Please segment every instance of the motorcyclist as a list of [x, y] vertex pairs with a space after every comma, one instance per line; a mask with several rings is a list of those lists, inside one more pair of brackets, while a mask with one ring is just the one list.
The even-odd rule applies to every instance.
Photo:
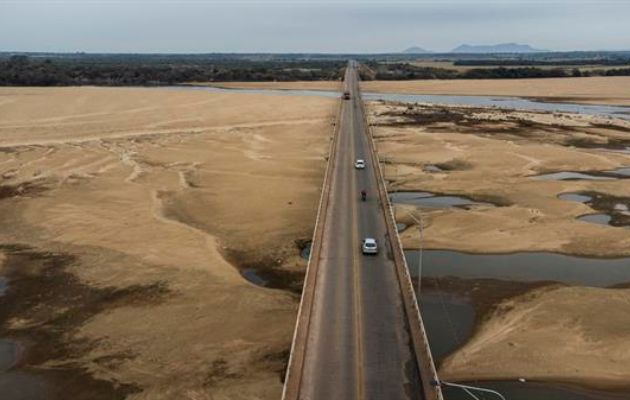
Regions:
[[361, 197], [363, 201], [365, 201], [367, 196], [367, 194], [365, 189], [361, 190]]

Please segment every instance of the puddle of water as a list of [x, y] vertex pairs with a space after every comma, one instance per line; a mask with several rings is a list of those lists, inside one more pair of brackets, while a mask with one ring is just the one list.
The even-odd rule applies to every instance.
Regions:
[[403, 192], [389, 192], [390, 202], [405, 203], [411, 203], [420, 199], [427, 198], [436, 196], [432, 192], [413, 191], [407, 191]]
[[558, 198], [562, 200], [569, 201], [577, 202], [581, 203], [585, 203], [593, 199], [592, 198], [591, 196], [590, 196], [577, 193], [563, 193], [559, 195], [558, 194]]
[[588, 214], [580, 216], [576, 218], [581, 221], [586, 222], [604, 225], [610, 225], [610, 221], [613, 220], [611, 216], [607, 214]]
[[621, 167], [613, 170], [607, 171], [604, 172], [609, 173], [615, 175], [620, 175], [626, 177], [630, 177], [630, 167]]
[[464, 341], [472, 334], [475, 320], [475, 309], [466, 298], [452, 294], [446, 293], [441, 294], [436, 290], [423, 290], [421, 293], [421, 308], [422, 314], [433, 356], [436, 360], [440, 360], [463, 344]]
[[425, 172], [436, 173], [444, 172], [445, 171], [441, 168], [435, 165], [431, 164], [428, 164], [424, 166], [423, 169]]
[[399, 233], [405, 230], [408, 226], [407, 224], [401, 223], [396, 223], [397, 232], [399, 232]]
[[621, 167], [611, 170], [602, 171], [596, 175], [594, 174], [578, 172], [565, 171], [543, 174], [530, 177], [530, 179], [547, 181], [552, 180], [556, 181], [561, 180], [606, 180], [621, 179], [630, 177], [630, 167]]
[[436, 195], [430, 192], [394, 192], [390, 194], [390, 200], [392, 203], [403, 204], [411, 204], [431, 208], [444, 208], [459, 207], [483, 205], [493, 205], [489, 203], [477, 202], [462, 196], [448, 196]]
[[585, 173], [575, 172], [554, 172], [556, 173], [551, 173], [533, 176], [531, 179], [536, 180], [548, 181], [569, 180], [610, 180], [615, 179], [615, 177], [607, 176], [597, 176]]
[[19, 353], [19, 349], [18, 345], [14, 342], [10, 340], [0, 339], [0, 372], [6, 371], [11, 368], [15, 365], [18, 359]]
[[3, 400], [48, 400], [50, 396], [46, 383], [43, 379], [32, 374], [11, 370], [18, 362], [20, 355], [20, 347], [16, 342], [5, 339], [0, 339], [0, 398]]
[[613, 152], [615, 153], [630, 154], [630, 147], [626, 147], [623, 149], [616, 149], [600, 148], [596, 148], [597, 150], [604, 151]]
[[261, 286], [266, 286], [268, 283], [268, 281], [262, 277], [257, 273], [255, 269], [248, 268], [246, 269], [241, 270], [241, 275], [248, 281], [256, 285]]
[[300, 255], [302, 258], [308, 261], [310, 257], [311, 252], [312, 242], [308, 242], [301, 250]]
[[[4, 338], [0, 338], [0, 398], [3, 400], [48, 400], [50, 396], [47, 386], [43, 379], [32, 374], [15, 371], [10, 371], [18, 362], [20, 355], [20, 348], [18, 343]], [[0, 296], [5, 295], [8, 288], [8, 280], [4, 277], [0, 276]]]
[[[612, 226], [611, 222], [613, 218], [612, 214], [598, 213], [588, 214], [582, 215], [576, 218], [577, 220], [585, 222], [603, 225]], [[578, 193], [563, 193], [558, 196], [559, 199], [583, 203], [591, 201], [592, 197], [587, 195], [583, 195]], [[618, 203], [614, 205], [614, 211], [626, 215], [629, 211], [628, 207], [626, 204]], [[626, 228], [630, 228], [630, 226], [622, 226]]]
[[[544, 252], [520, 252], [508, 254], [472, 254], [454, 251], [442, 250], [424, 250], [422, 277], [444, 277], [451, 276], [466, 279], [481, 279], [485, 278], [512, 281], [532, 282], [537, 281], [550, 281], [588, 286], [605, 287], [622, 283], [630, 282], [630, 258], [617, 258], [605, 259], [587, 258]], [[405, 255], [412, 274], [417, 274], [418, 256], [418, 250], [405, 250]]]
[[49, 400], [52, 396], [47, 384], [43, 379], [30, 374], [12, 371], [0, 374], [0, 397], [4, 400]]

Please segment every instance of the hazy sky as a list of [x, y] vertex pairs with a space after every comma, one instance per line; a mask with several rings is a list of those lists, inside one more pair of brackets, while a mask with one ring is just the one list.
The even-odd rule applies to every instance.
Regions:
[[527, 43], [537, 48], [555, 50], [630, 49], [630, 0], [505, 0], [363, 1], [285, 0], [269, 1], [157, 0], [0, 0], [0, 51], [173, 52], [392, 52], [416, 45], [432, 50], [447, 51], [460, 44], [489, 44], [501, 42]]

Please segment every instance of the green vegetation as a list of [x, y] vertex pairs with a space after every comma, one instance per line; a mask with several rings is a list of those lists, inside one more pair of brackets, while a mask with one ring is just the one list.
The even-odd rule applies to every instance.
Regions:
[[630, 68], [597, 69], [561, 68], [539, 68], [531, 66], [520, 67], [474, 68], [461, 70], [435, 67], [419, 66], [408, 63], [385, 63], [369, 62], [360, 70], [361, 80], [406, 80], [429, 79], [506, 79], [529, 78], [548, 78], [594, 76], [630, 76]]
[[203, 56], [133, 55], [52, 55], [44, 56], [20, 55], [0, 56], [0, 86], [43, 86], [98, 85], [112, 86], [129, 85], [141, 86], [158, 85], [168, 85], [191, 82], [234, 81], [259, 81], [334, 80], [341, 79], [345, 61], [275, 60], [262, 60], [240, 59], [236, 57]]
[[428, 55], [392, 54], [139, 54], [31, 53], [0, 53], [0, 86], [55, 86], [78, 85], [136, 86], [169, 85], [192, 82], [338, 80], [342, 78], [344, 68], [348, 59], [359, 61], [361, 78], [366, 80], [457, 79], [499, 79], [630, 75], [630, 52], [569, 52], [565, 53], [503, 54], [436, 54]]

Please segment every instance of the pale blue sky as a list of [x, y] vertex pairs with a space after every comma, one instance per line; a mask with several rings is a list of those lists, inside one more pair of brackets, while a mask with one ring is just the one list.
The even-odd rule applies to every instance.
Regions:
[[395, 52], [414, 45], [437, 51], [447, 51], [462, 43], [477, 44], [491, 44], [501, 42], [527, 43], [537, 48], [556, 50], [630, 50], [630, 0], [527, 0], [507, 0], [363, 1], [287, 0], [265, 1], [161, 0], [0, 0], [0, 51], [172, 52]]

